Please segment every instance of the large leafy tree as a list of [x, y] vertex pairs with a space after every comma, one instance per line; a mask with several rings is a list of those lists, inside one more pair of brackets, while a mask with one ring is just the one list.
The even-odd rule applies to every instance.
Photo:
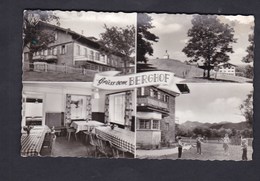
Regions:
[[47, 31], [43, 29], [40, 25], [41, 22], [54, 23], [59, 26], [59, 17], [55, 15], [56, 14], [52, 11], [29, 10], [27, 10], [25, 11], [24, 12], [23, 33], [23, 43], [24, 49], [28, 49], [29, 57], [28, 55], [30, 66], [30, 70], [33, 70], [33, 53], [47, 48], [49, 44], [54, 42], [55, 40], [55, 36], [54, 31]]
[[240, 106], [240, 109], [247, 122], [250, 127], [252, 126], [253, 122], [253, 91], [251, 91], [247, 96], [247, 97]]
[[159, 38], [154, 34], [149, 31], [150, 29], [154, 27], [152, 24], [152, 19], [149, 15], [141, 13], [138, 13], [137, 16], [137, 61], [147, 63], [147, 61], [146, 54], [151, 55], [149, 56], [153, 55], [153, 50], [152, 46], [153, 42], [158, 42], [158, 40]]
[[135, 27], [134, 25], [130, 25], [125, 28], [123, 28], [115, 26], [109, 27], [105, 24], [104, 26], [105, 30], [105, 32], [100, 34], [101, 38], [101, 42], [107, 49], [108, 47], [109, 52], [118, 52], [122, 54], [123, 55], [124, 69], [124, 73], [126, 73], [128, 63], [134, 63], [132, 58], [131, 57], [135, 51]]
[[[254, 33], [253, 33], [249, 35], [248, 40], [250, 44], [247, 48], [246, 53], [247, 51], [247, 54], [244, 58], [243, 56], [242, 62], [246, 63], [250, 63], [254, 61]], [[251, 78], [253, 78], [253, 67], [251, 65], [247, 65], [245, 69], [245, 71], [246, 77]], [[250, 28], [253, 29], [253, 27]]]
[[218, 64], [222, 62], [226, 62], [230, 60], [228, 53], [233, 53], [233, 49], [231, 44], [236, 42], [236, 39], [234, 37], [234, 29], [227, 24], [221, 23], [217, 16], [211, 15], [195, 15], [192, 20], [192, 28], [188, 30], [187, 36], [188, 34], [189, 39], [186, 45], [182, 51], [186, 54], [187, 57], [191, 58], [191, 62], [203, 61], [204, 67], [207, 71], [207, 78], [210, 78], [210, 71], [212, 68], [212, 66]]

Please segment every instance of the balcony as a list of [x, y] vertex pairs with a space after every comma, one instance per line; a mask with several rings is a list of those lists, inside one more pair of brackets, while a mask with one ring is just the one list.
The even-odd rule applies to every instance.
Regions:
[[158, 111], [164, 113], [169, 113], [169, 107], [168, 103], [164, 102], [160, 100], [158, 100], [148, 96], [144, 97], [138, 97], [137, 100], [138, 107], [138, 111], [146, 111], [153, 110]]
[[33, 56], [33, 60], [35, 61], [44, 62], [53, 62], [57, 60], [57, 55], [35, 55], [37, 56]]

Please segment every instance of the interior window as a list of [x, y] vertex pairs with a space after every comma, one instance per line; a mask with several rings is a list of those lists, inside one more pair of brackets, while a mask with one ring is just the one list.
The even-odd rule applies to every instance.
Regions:
[[125, 93], [118, 93], [120, 94], [115, 94], [109, 95], [109, 118], [110, 122], [115, 123], [122, 125], [125, 125]]

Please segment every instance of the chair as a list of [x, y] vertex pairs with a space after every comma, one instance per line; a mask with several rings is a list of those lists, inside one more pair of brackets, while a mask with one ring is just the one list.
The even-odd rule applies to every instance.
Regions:
[[73, 128], [68, 125], [70, 124], [66, 124], [66, 130], [67, 134], [66, 137], [68, 137], [68, 141], [70, 141], [71, 133], [74, 133], [76, 141], [77, 141], [76, 129]]
[[100, 153], [106, 157], [113, 157], [113, 151], [111, 145], [110, 147], [110, 142], [107, 140], [98, 135], [97, 134], [98, 142], [98, 146], [97, 148], [99, 152]]
[[41, 152], [46, 153], [46, 152], [51, 155], [52, 155], [53, 145], [55, 144], [56, 136], [54, 132], [50, 132], [46, 134], [44, 140], [42, 147]]
[[85, 137], [85, 141], [88, 143], [90, 143], [90, 135], [92, 134], [92, 130], [95, 128], [91, 127], [90, 130], [83, 131], [83, 134], [87, 135]]
[[[113, 155], [114, 158], [125, 158], [125, 153], [129, 151], [125, 149], [117, 146], [110, 142], [109, 142], [112, 149]], [[122, 157], [120, 155], [120, 151], [122, 153]]]
[[97, 155], [98, 149], [97, 149], [99, 144], [97, 138], [95, 134], [90, 132], [89, 137], [90, 140], [89, 141], [90, 145], [94, 147], [94, 156], [97, 157]]

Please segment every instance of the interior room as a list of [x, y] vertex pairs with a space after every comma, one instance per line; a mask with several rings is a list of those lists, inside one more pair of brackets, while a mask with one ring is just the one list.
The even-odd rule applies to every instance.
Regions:
[[22, 134], [21, 141], [22, 146], [21, 153], [22, 156], [50, 156], [87, 157], [103, 157], [130, 158], [134, 157], [135, 151], [135, 102], [135, 90], [124, 90], [108, 91], [94, 88], [90, 82], [84, 83], [51, 83], [27, 82], [23, 83], [22, 114], [21, 130]]

